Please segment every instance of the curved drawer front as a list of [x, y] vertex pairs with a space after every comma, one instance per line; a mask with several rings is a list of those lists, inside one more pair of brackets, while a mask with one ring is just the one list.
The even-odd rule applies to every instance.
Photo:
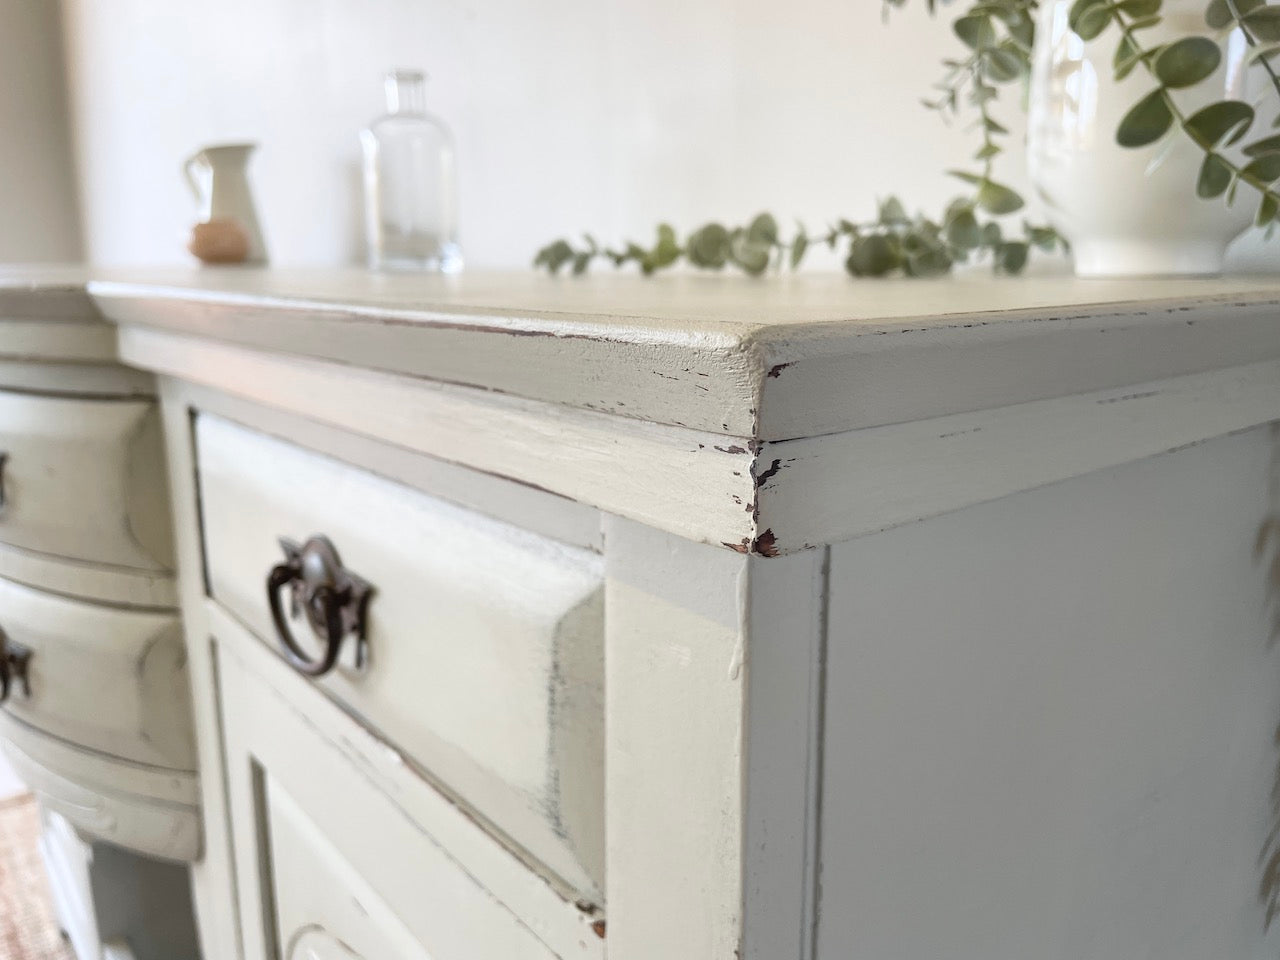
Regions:
[[20, 722], [75, 744], [138, 763], [178, 770], [196, 769], [184, 651], [179, 621], [172, 615], [124, 610], [73, 601], [0, 579], [0, 625], [10, 642], [30, 650], [26, 686], [16, 679], [2, 708]]
[[[600, 899], [603, 886], [603, 568], [600, 556], [492, 521], [334, 460], [209, 416], [199, 417], [196, 430], [207, 570], [212, 596], [269, 643], [277, 644], [265, 583], [269, 572], [284, 559], [278, 537], [301, 541], [320, 533], [330, 538], [346, 568], [373, 586], [367, 609], [367, 663], [356, 666], [349, 641], [339, 666], [316, 681], [328, 694], [382, 735], [536, 866], [541, 865], [584, 897]], [[314, 633], [297, 617], [291, 627], [301, 647], [311, 642]]]
[[[0, 717], [0, 730], [6, 734], [3, 751], [24, 783], [38, 795], [46, 808], [58, 813], [87, 835], [151, 856], [178, 861], [190, 861], [198, 858], [201, 851], [201, 826], [198, 807], [194, 804], [166, 799], [92, 782], [88, 785], [73, 772], [79, 764], [59, 762], [65, 752], [56, 741], [32, 731], [21, 737], [9, 735], [15, 731], [11, 721], [5, 722]], [[140, 776], [120, 761], [105, 760], [106, 765], [120, 767], [119, 784], [127, 788]], [[192, 783], [182, 783], [184, 793], [194, 792]]]
[[153, 400], [90, 400], [29, 395], [0, 391], [0, 454], [5, 455], [0, 475], [0, 541], [28, 550], [96, 563], [150, 571], [171, 569], [172, 559], [168, 498], [159, 415]]

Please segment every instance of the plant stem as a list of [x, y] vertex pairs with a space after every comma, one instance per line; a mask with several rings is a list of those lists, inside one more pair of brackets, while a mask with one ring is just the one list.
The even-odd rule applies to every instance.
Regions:
[[[1235, 23], [1245, 37], [1248, 45], [1253, 49], [1259, 46], [1257, 39], [1248, 28], [1236, 4], [1236, 0], [1225, 0], [1227, 6]], [[1269, 56], [1264, 55], [1260, 59], [1276, 91], [1280, 95], [1280, 76], [1272, 65]]]
[[[1168, 88], [1161, 82], [1160, 87], [1162, 98], [1181, 132], [1197, 146], [1203, 153], [1217, 156], [1219, 160], [1231, 173], [1233, 177], [1254, 187], [1266, 198], [1271, 198], [1274, 203], [1280, 204], [1280, 195], [1272, 191], [1269, 184], [1248, 173], [1233, 161], [1214, 151], [1214, 145], [1205, 141], [1187, 126], [1187, 118], [1174, 100]], [[1146, 55], [1149, 51], [1139, 43], [1136, 33], [1119, 10], [1113, 8], [1110, 14], [1133, 49], [1139, 51], [1139, 57], [1146, 71], [1155, 79], [1160, 82], [1151, 63], [1151, 58]]]

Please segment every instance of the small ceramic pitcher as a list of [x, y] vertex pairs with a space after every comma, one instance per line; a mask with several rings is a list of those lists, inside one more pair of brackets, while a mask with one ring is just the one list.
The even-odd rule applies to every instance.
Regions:
[[244, 263], [266, 263], [267, 255], [247, 176], [247, 165], [256, 143], [208, 145], [185, 160], [183, 171], [200, 208], [200, 221], [233, 220], [244, 232], [248, 245]]

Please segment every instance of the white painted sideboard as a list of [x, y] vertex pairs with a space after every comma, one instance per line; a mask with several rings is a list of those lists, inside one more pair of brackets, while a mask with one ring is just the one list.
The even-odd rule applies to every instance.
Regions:
[[845, 278], [603, 277], [575, 280], [479, 274], [445, 278], [232, 270], [94, 278], [89, 294], [118, 328], [122, 360], [160, 380], [199, 758], [206, 844], [193, 872], [204, 956], [250, 960], [565, 960], [916, 960], [1265, 958], [1280, 945], [1266, 927], [1280, 714], [1280, 656], [1270, 647], [1280, 533], [1280, 284], [1272, 280], [1082, 282], [1058, 278], [856, 283]]
[[80, 960], [104, 960], [105, 953], [142, 960], [181, 960], [198, 952], [186, 863], [199, 857], [201, 840], [196, 755], [177, 595], [161, 422], [153, 378], [118, 363], [115, 332], [88, 299], [83, 270], [23, 268], [0, 272], [0, 744], [15, 770], [40, 799], [43, 828], [40, 844], [60, 922]]

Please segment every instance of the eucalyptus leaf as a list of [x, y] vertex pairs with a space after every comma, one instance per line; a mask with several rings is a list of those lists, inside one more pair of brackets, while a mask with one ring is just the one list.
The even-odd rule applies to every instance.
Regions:
[[1028, 52], [1033, 48], [1035, 27], [1032, 17], [1024, 15], [1005, 19], [1006, 27], [1013, 42]]
[[987, 76], [995, 82], [1004, 83], [1015, 81], [1023, 75], [1025, 60], [1014, 51], [1007, 48], [996, 47], [985, 52], [984, 57], [984, 65]]
[[1268, 192], [1262, 198], [1255, 219], [1255, 225], [1261, 227], [1274, 222], [1280, 210], [1280, 202], [1275, 194]]
[[990, 181], [985, 181], [979, 188], [976, 199], [979, 206], [990, 213], [1000, 215], [1015, 212], [1024, 206], [1024, 202], [1021, 196], [1009, 187]]
[[1013, 275], [1020, 273], [1024, 268], [1028, 259], [1029, 247], [1026, 242], [1012, 242], [1002, 244], [997, 251], [997, 268], [1001, 271]]
[[1243, 148], [1245, 154], [1252, 157], [1275, 153], [1280, 153], [1280, 134], [1266, 137], [1249, 144]]
[[937, 248], [927, 248], [908, 254], [904, 269], [912, 277], [927, 277], [940, 275], [949, 271], [954, 263], [952, 258], [945, 250]]
[[1161, 9], [1163, 0], [1121, 0], [1117, 7], [1126, 15], [1135, 18], [1151, 16], [1157, 14]]
[[1205, 11], [1205, 22], [1211, 29], [1220, 30], [1234, 22], [1234, 16], [1226, 0], [1211, 0]]
[[1160, 148], [1153, 155], [1144, 169], [1144, 176], [1149, 177], [1162, 167], [1182, 141], [1176, 138], [1170, 137], [1165, 140]]
[[1187, 119], [1186, 128], [1200, 143], [1212, 148], [1226, 139], [1229, 144], [1233, 144], [1241, 139], [1247, 132], [1255, 117], [1255, 112], [1252, 106], [1242, 101], [1230, 100], [1216, 102], [1203, 108]]
[[1245, 28], [1258, 39], [1268, 42], [1280, 41], [1280, 7], [1263, 5], [1257, 7], [1243, 16], [1242, 23]]
[[747, 233], [753, 242], [771, 244], [776, 243], [778, 238], [778, 226], [774, 217], [766, 212], [756, 216], [748, 226]]
[[1084, 41], [1091, 41], [1101, 34], [1112, 20], [1112, 11], [1108, 5], [1104, 4], [1087, 9], [1078, 22], [1075, 31]]
[[851, 246], [850, 254], [846, 261], [847, 270], [856, 276], [883, 276], [892, 270], [899, 262], [892, 245], [886, 236], [877, 234], [856, 239]]
[[947, 240], [950, 244], [963, 250], [971, 250], [981, 245], [982, 240], [981, 229], [972, 211], [965, 210], [952, 219], [947, 226]]
[[1221, 52], [1216, 42], [1205, 36], [1191, 36], [1182, 38], [1166, 46], [1155, 59], [1152, 65], [1153, 71], [1162, 84], [1168, 88], [1177, 89], [1191, 86], [1205, 79], [1216, 71], [1221, 61]]
[[790, 249], [789, 262], [790, 266], [793, 270], [799, 267], [807, 251], [809, 242], [807, 237], [803, 232], [799, 232], [794, 238]]
[[1056, 231], [1050, 228], [1040, 228], [1024, 223], [1024, 229], [1031, 243], [1045, 252], [1052, 252], [1057, 248], [1058, 238]]
[[545, 266], [552, 274], [557, 273], [564, 264], [571, 260], [574, 255], [574, 251], [567, 241], [561, 239], [540, 249], [534, 258], [534, 266]]
[[734, 263], [753, 276], [761, 274], [768, 268], [772, 248], [767, 242], [752, 238], [749, 231], [738, 230], [733, 233], [730, 242], [730, 256]]
[[1068, 24], [1075, 33], [1086, 41], [1093, 39], [1104, 30], [1111, 16], [1106, 0], [1075, 0], [1068, 13]]
[[1164, 89], [1158, 88], [1145, 96], [1126, 113], [1117, 130], [1116, 139], [1120, 146], [1132, 148], [1144, 146], [1155, 142], [1165, 135], [1173, 125], [1174, 117], [1165, 99], [1166, 95]]
[[692, 264], [696, 266], [714, 269], [722, 268], [728, 260], [728, 232], [723, 225], [716, 223], [709, 223], [693, 233], [689, 238], [686, 254]]
[[658, 237], [656, 245], [647, 255], [647, 261], [651, 269], [659, 269], [671, 265], [678, 259], [682, 252], [678, 243], [674, 229], [669, 224], [661, 224], [658, 228]]
[[1225, 193], [1233, 180], [1233, 169], [1220, 155], [1210, 153], [1205, 156], [1197, 182], [1197, 195], [1206, 199], [1218, 197]]
[[909, 223], [910, 219], [901, 201], [896, 196], [891, 196], [880, 204], [878, 214], [879, 222], [883, 224], [904, 224]]
[[1264, 154], [1250, 161], [1242, 170], [1242, 176], [1247, 180], [1269, 184], [1280, 179], [1280, 154]]
[[1141, 52], [1131, 39], [1127, 36], [1123, 36], [1117, 46], [1113, 59], [1113, 70], [1116, 80], [1124, 80], [1142, 60]]
[[974, 50], [982, 50], [993, 46], [996, 42], [996, 32], [989, 16], [983, 15], [971, 15], [957, 19], [953, 25], [954, 33], [968, 46]]
[[1280, 43], [1270, 43], [1260, 46], [1255, 46], [1250, 52], [1247, 61], [1250, 65], [1262, 61], [1269, 61], [1275, 57], [1280, 56]]

